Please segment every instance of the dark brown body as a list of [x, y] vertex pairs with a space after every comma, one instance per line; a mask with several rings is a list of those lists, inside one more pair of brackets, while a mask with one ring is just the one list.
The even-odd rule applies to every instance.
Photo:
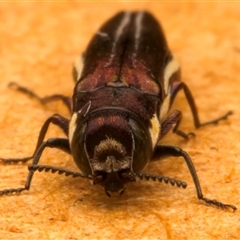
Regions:
[[[47, 97], [41, 98], [31, 91], [14, 83], [12, 84], [19, 90], [36, 98], [44, 104], [51, 101], [60, 100], [67, 106], [72, 115], [70, 121], [57, 113], [47, 119], [40, 132], [37, 145], [32, 157], [20, 159], [1, 159], [6, 163], [33, 160], [32, 164], [28, 166], [29, 172], [25, 187], [19, 188], [7, 189], [0, 191], [0, 196], [12, 193], [19, 193], [30, 188], [32, 178], [35, 171], [50, 171], [62, 174], [91, 179], [94, 184], [102, 185], [108, 197], [114, 192], [123, 193], [127, 182], [134, 182], [137, 178], [149, 180], [156, 180], [180, 187], [186, 188], [187, 183], [164, 176], [140, 173], [144, 167], [151, 161], [170, 156], [183, 157], [192, 176], [196, 189], [198, 198], [206, 203], [222, 208], [236, 210], [235, 206], [206, 198], [203, 195], [195, 168], [188, 154], [178, 147], [169, 145], [158, 145], [160, 139], [170, 130], [186, 139], [194, 133], [187, 134], [178, 129], [181, 118], [181, 112], [177, 110], [168, 113], [172, 103], [179, 90], [183, 89], [193, 115], [194, 123], [196, 128], [209, 124], [217, 123], [231, 115], [231, 111], [219, 118], [205, 123], [200, 123], [196, 106], [192, 95], [186, 84], [180, 81], [180, 67], [169, 51], [163, 32], [158, 22], [149, 12], [120, 12], [103, 25], [90, 42], [85, 53], [82, 58], [82, 64], [75, 66], [74, 73], [76, 84], [72, 99], [68, 97], [57, 94]], [[38, 164], [42, 153], [46, 147], [58, 148], [72, 155], [82, 173], [70, 171], [62, 168]], [[50, 123], [58, 125], [68, 138], [53, 138], [43, 142]]]
[[[71, 141], [72, 146], [79, 146], [76, 148], [72, 148], [72, 153], [76, 162], [81, 170], [88, 174], [96, 174], [96, 170], [89, 160], [94, 158], [94, 149], [107, 138], [116, 140], [124, 146], [129, 163], [126, 167], [120, 166], [118, 171], [135, 172], [141, 171], [151, 159], [156, 142], [153, 142], [149, 131], [152, 127], [151, 121], [155, 114], [159, 115], [160, 106], [164, 100], [166, 94], [163, 91], [163, 73], [165, 68], [171, 57], [161, 28], [157, 21], [148, 12], [123, 12], [118, 14], [103, 26], [95, 35], [88, 46], [86, 52], [83, 57], [83, 68], [74, 91], [73, 102], [73, 112], [77, 112], [89, 103], [87, 113], [76, 120], [76, 130]], [[112, 149], [111, 154], [119, 161], [122, 156], [119, 152]], [[103, 155], [98, 161], [105, 161], [104, 157], [110, 154], [108, 149]], [[109, 170], [104, 169], [109, 172], [116, 172], [116, 169]], [[76, 133], [81, 133], [80, 136]]]

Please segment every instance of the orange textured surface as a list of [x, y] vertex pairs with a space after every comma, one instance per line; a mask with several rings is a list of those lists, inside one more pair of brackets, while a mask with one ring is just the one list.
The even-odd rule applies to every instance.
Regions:
[[[135, 3], [83, 2], [39, 3], [0, 3], [0, 70], [0, 157], [22, 157], [31, 155], [36, 143], [39, 130], [45, 120], [55, 112], [68, 116], [66, 109], [60, 103], [44, 106], [22, 94], [7, 88], [7, 84], [12, 80], [32, 89], [42, 96], [57, 93], [71, 96], [74, 85], [71, 76], [72, 63], [85, 48], [93, 34], [103, 22], [120, 10], [130, 10], [143, 9], [151, 11], [162, 24], [171, 49], [181, 64], [183, 79], [189, 86], [195, 97], [201, 119], [208, 120], [224, 114], [227, 110], [234, 110], [234, 115], [217, 125], [194, 130], [190, 111], [182, 93], [178, 98], [175, 107], [183, 111], [182, 129], [186, 131], [195, 131], [197, 138], [186, 141], [171, 133], [162, 141], [181, 147], [189, 153], [195, 164], [205, 196], [233, 204], [240, 208], [240, 194], [239, 190], [240, 174], [240, 142], [240, 111], [239, 107], [240, 85], [239, 73], [240, 59], [240, 3], [177, 3], [155, 2]], [[0, 196], [0, 239], [14, 238], [19, 239], [89, 239], [93, 238], [112, 239], [196, 239], [239, 239], [240, 231], [240, 210], [233, 213], [206, 206], [197, 199], [193, 183], [183, 159], [173, 159], [155, 162], [146, 169], [147, 173], [162, 174], [188, 182], [188, 188], [184, 190], [157, 183], [138, 182], [129, 186], [125, 194], [118, 198], [107, 198], [102, 190], [85, 180], [68, 178], [48, 173], [35, 173], [30, 192], [25, 192], [18, 196]], [[0, 189], [23, 186], [27, 175], [27, 165], [14, 165], [8, 166], [0, 164]], [[40, 162], [47, 164], [77, 170], [71, 157], [54, 149], [47, 149]], [[64, 135], [55, 127], [51, 126], [46, 138]]]

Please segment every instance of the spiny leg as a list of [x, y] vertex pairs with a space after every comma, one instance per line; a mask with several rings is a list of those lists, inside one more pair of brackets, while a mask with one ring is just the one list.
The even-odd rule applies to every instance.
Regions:
[[[5, 189], [1, 191], [0, 190], [0, 195], [6, 195], [14, 193], [18, 194], [25, 190], [29, 190], [30, 188], [32, 179], [35, 171], [41, 171], [41, 168], [38, 167], [38, 163], [43, 152], [46, 147], [53, 148], [57, 148], [61, 150], [70, 154], [72, 152], [71, 151], [68, 139], [58, 138], [52, 138], [47, 141], [42, 143], [41, 145], [37, 150], [34, 156], [32, 164], [28, 166], [29, 171], [27, 179], [25, 185], [25, 187], [17, 188]], [[52, 167], [54, 170], [51, 172], [61, 171], [59, 172], [65, 171], [61, 168], [58, 168]], [[70, 175], [71, 171], [68, 171], [67, 169], [66, 173], [70, 173], [67, 175]], [[47, 167], [44, 168], [47, 169]], [[73, 173], [74, 176], [74, 172], [71, 173]]]
[[[171, 102], [170, 104], [171, 106], [178, 92], [182, 89], [183, 89], [185, 95], [191, 110], [194, 122], [195, 127], [198, 128], [211, 124], [217, 124], [219, 121], [227, 119], [228, 116], [232, 114], [232, 111], [228, 111], [227, 113], [220, 117], [207, 122], [201, 123], [198, 115], [198, 111], [193, 97], [189, 89], [185, 83], [177, 81], [178, 82], [174, 82], [171, 87]], [[179, 121], [175, 127], [174, 130], [175, 133], [185, 138], [188, 134], [183, 133], [182, 131], [178, 130], [178, 125], [179, 127], [180, 119]]]
[[23, 158], [0, 158], [0, 161], [1, 159], [3, 163], [8, 164], [6, 163], [11, 163], [26, 162], [33, 158], [36, 152], [39, 148], [41, 144], [42, 144], [44, 139], [50, 123], [52, 123], [60, 127], [67, 136], [68, 134], [68, 130], [69, 120], [58, 114], [54, 114], [54, 115], [48, 118], [45, 122], [40, 131], [38, 138], [38, 142], [37, 142], [35, 150], [32, 156]]
[[42, 97], [39, 96], [32, 91], [26, 88], [21, 86], [18, 84], [14, 82], [10, 82], [9, 85], [9, 87], [11, 87], [21, 92], [30, 96], [31, 97], [35, 98], [43, 104], [44, 104], [55, 101], [61, 100], [66, 107], [68, 108], [69, 112], [71, 112], [71, 98], [69, 97], [63, 96], [65, 95], [55, 94], [50, 96]]
[[196, 190], [197, 194], [199, 200], [203, 200], [206, 203], [217, 207], [223, 209], [231, 208], [234, 212], [237, 208], [233, 205], [229, 204], [225, 204], [220, 202], [219, 201], [206, 198], [203, 196], [200, 184], [195, 168], [191, 159], [187, 153], [181, 149], [177, 147], [173, 146], [165, 146], [161, 145], [163, 146], [157, 146], [154, 153], [154, 158], [162, 158], [163, 156], [168, 157], [166, 156], [183, 157], [188, 167], [195, 185]]

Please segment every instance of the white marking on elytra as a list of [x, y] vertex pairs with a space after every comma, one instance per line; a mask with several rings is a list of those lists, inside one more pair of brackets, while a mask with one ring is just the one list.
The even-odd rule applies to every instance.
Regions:
[[165, 94], [168, 94], [169, 92], [169, 82], [172, 75], [179, 70], [180, 67], [178, 62], [177, 62], [173, 57], [169, 63], [168, 61], [168, 63], [164, 70], [164, 86]]
[[74, 63], [74, 67], [77, 73], [77, 81], [80, 79], [83, 67], [83, 61], [84, 63], [83, 59], [83, 55], [82, 55], [78, 57], [77, 58]]
[[151, 120], [151, 127], [149, 129], [150, 134], [151, 136], [153, 149], [155, 147], [159, 138], [160, 130], [161, 132], [161, 127], [160, 123], [156, 114], [153, 114], [155, 115], [151, 118], [150, 122]]
[[110, 58], [108, 62], [104, 67], [105, 67], [111, 64], [114, 57], [115, 56], [116, 48], [117, 43], [123, 32], [125, 27], [126, 27], [130, 20], [131, 12], [124, 12], [124, 15], [122, 21], [121, 20], [120, 24], [116, 30], [115, 35], [113, 40], [113, 44], [112, 46]]
[[163, 104], [161, 106], [159, 120], [160, 118], [160, 122], [161, 122], [166, 118], [169, 111], [170, 105], [170, 94], [168, 94], [165, 98]]
[[72, 116], [69, 124], [69, 131], [68, 136], [69, 134], [69, 140], [70, 146], [71, 148], [71, 144], [73, 137], [76, 127], [77, 115], [78, 115], [75, 111]]
[[69, 142], [71, 147], [71, 145], [72, 139], [76, 128], [77, 122], [77, 118], [81, 116], [82, 111], [86, 111], [84, 112], [83, 112], [82, 116], [85, 117], [89, 111], [91, 106], [91, 101], [87, 102], [78, 112], [74, 112], [71, 118], [69, 125]]
[[83, 109], [83, 108], [87, 107], [86, 111], [83, 116], [85, 117], [89, 111], [91, 106], [91, 101], [87, 102], [79, 112], [80, 114], [81, 112]]
[[97, 34], [98, 35], [100, 35], [102, 37], [108, 37], [109, 35], [107, 33], [98, 31]]
[[135, 36], [135, 50], [138, 50], [140, 36], [142, 27], [142, 21], [144, 13], [145, 12], [139, 12], [136, 17], [135, 20], [136, 27]]

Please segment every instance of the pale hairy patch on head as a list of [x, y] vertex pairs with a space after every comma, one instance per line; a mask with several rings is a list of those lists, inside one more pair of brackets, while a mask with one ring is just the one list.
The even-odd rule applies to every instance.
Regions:
[[[106, 139], [101, 141], [94, 149], [94, 154], [93, 159], [90, 159], [90, 163], [94, 171], [115, 172], [119, 171], [120, 170], [130, 168], [130, 161], [131, 159], [127, 154], [125, 147], [121, 143], [116, 140], [112, 138], [108, 138]], [[102, 159], [102, 155], [106, 155], [106, 159]], [[111, 154], [112, 151], [113, 154]], [[115, 152], [116, 154], [113, 153]], [[110, 154], [108, 155], [109, 152]]]

